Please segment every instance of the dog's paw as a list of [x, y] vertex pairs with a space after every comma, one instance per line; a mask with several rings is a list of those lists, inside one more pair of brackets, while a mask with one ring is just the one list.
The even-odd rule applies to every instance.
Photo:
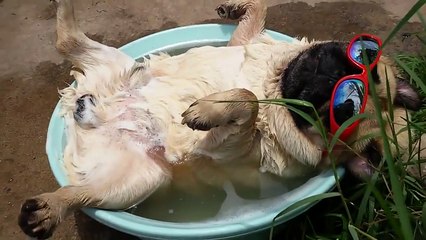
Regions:
[[75, 120], [81, 128], [92, 128], [96, 127], [99, 123], [99, 120], [96, 115], [94, 111], [94, 108], [96, 105], [93, 95], [87, 94], [86, 94], [82, 96], [76, 101], [75, 111], [74, 109], [73, 115]]
[[46, 239], [52, 236], [53, 232], [60, 220], [59, 217], [54, 217], [58, 215], [52, 213], [51, 207], [48, 202], [40, 198], [33, 198], [25, 201], [21, 208], [21, 211], [18, 219], [18, 223], [23, 232], [29, 236], [38, 239]]
[[205, 110], [209, 108], [206, 106], [205, 102], [199, 100], [190, 105], [190, 107], [181, 115], [183, 118], [181, 123], [185, 125], [185, 124], [189, 127], [194, 130], [198, 130], [207, 131], [215, 127], [219, 127], [219, 124], [215, 124], [211, 122], [211, 121], [206, 115]]
[[228, 1], [220, 5], [215, 9], [220, 18], [225, 19], [237, 20], [238, 19], [246, 13], [246, 8], [241, 4], [235, 3], [235, 1]]
[[51, 4], [56, 7], [58, 7], [58, 3], [59, 4], [61, 0], [49, 0], [50, 4]]

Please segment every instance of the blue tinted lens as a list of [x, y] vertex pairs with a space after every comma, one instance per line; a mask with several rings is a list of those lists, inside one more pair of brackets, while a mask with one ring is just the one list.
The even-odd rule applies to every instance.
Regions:
[[355, 79], [348, 79], [339, 84], [335, 92], [334, 101], [332, 107], [333, 107], [335, 122], [341, 125], [347, 120], [351, 117], [355, 115], [360, 113], [363, 102], [364, 101], [365, 87], [364, 83], [362, 81]]
[[366, 54], [368, 58], [368, 63], [371, 64], [377, 57], [379, 50], [379, 45], [375, 40], [367, 39], [360, 40], [356, 40], [350, 47], [350, 55], [352, 59], [361, 64], [366, 65], [367, 63], [363, 57], [362, 48], [364, 47]]

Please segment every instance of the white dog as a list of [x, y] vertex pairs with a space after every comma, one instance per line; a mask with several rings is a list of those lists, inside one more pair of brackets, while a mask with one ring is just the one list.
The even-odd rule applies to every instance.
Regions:
[[[160, 186], [169, 182], [173, 177], [172, 166], [177, 164], [200, 165], [195, 163], [204, 161], [232, 172], [233, 179], [249, 186], [260, 172], [268, 172], [284, 177], [302, 176], [320, 165], [327, 166], [327, 159], [323, 158], [324, 143], [314, 128], [281, 106], [257, 103], [257, 99], [294, 98], [313, 102], [320, 112], [329, 107], [329, 97], [336, 81], [342, 77], [356, 72], [345, 58], [345, 43], [331, 41], [310, 43], [304, 40], [291, 43], [275, 41], [263, 32], [266, 7], [262, 0], [230, 0], [217, 8], [220, 17], [241, 20], [227, 47], [202, 47], [192, 49], [182, 55], [174, 56], [163, 54], [150, 56], [142, 63], [137, 62], [117, 49], [103, 45], [86, 37], [76, 24], [71, 0], [57, 0], [57, 50], [74, 63], [72, 73], [78, 85], [61, 90], [61, 104], [68, 138], [64, 154], [64, 160], [70, 184], [52, 193], [45, 193], [29, 199], [23, 204], [18, 223], [27, 235], [42, 239], [51, 236], [56, 226], [74, 210], [83, 207], [94, 207], [108, 209], [126, 209], [144, 200]], [[397, 71], [386, 58], [382, 57], [376, 69], [378, 94], [381, 98], [387, 99], [385, 75], [389, 80], [390, 90], [395, 106], [395, 117], [405, 117], [405, 107], [416, 110], [420, 101], [412, 88], [397, 79]], [[381, 153], [381, 141], [377, 139], [365, 139], [351, 145], [358, 156], [371, 157], [370, 151]], [[374, 120], [369, 119], [361, 122], [359, 130], [353, 134], [352, 139], [358, 139], [367, 133], [379, 130]], [[366, 112], [375, 112], [373, 105], [369, 103], [366, 108]], [[203, 181], [209, 181], [202, 178], [199, 169], [194, 169], [195, 174]], [[365, 159], [351, 164], [360, 166], [366, 163]], [[404, 133], [400, 138], [406, 140]]]

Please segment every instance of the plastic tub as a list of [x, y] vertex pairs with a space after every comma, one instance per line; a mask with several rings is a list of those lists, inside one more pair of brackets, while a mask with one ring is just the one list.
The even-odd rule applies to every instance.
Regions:
[[[208, 239], [227, 238], [241, 236], [245, 239], [250, 236], [254, 236], [261, 231], [269, 228], [274, 217], [280, 212], [299, 200], [329, 191], [335, 184], [335, 179], [332, 171], [325, 171], [310, 179], [303, 185], [289, 192], [269, 200], [264, 204], [271, 204], [267, 211], [257, 211], [256, 207], [243, 210], [251, 212], [247, 216], [225, 221], [186, 223], [176, 223], [153, 220], [137, 216], [124, 211], [111, 211], [88, 208], [82, 209], [86, 214], [104, 224], [118, 230], [138, 237], [158, 239]], [[119, 48], [125, 53], [136, 59], [140, 58], [150, 53], [162, 51], [167, 52], [171, 51], [178, 52], [192, 47], [206, 45], [224, 45], [230, 38], [235, 28], [235, 25], [213, 24], [203, 24], [176, 28], [156, 33], [131, 42]], [[63, 168], [63, 150], [66, 143], [64, 119], [59, 115], [61, 105], [58, 103], [51, 117], [47, 136], [46, 150], [51, 168], [56, 179], [61, 186], [67, 185], [67, 178]], [[287, 213], [278, 219], [277, 223], [283, 223], [305, 211], [311, 206], [305, 205]], [[273, 38], [284, 41], [295, 41], [291, 37], [274, 31], [266, 30]], [[343, 175], [343, 169], [338, 169], [338, 176]]]

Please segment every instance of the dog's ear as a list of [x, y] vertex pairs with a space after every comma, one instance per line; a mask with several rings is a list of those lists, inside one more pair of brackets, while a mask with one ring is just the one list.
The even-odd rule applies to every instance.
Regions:
[[404, 107], [410, 110], [416, 111], [420, 109], [422, 102], [421, 98], [419, 94], [414, 87], [409, 84], [408, 82], [403, 79], [398, 78], [397, 82], [396, 93], [394, 101], [394, 105]]

